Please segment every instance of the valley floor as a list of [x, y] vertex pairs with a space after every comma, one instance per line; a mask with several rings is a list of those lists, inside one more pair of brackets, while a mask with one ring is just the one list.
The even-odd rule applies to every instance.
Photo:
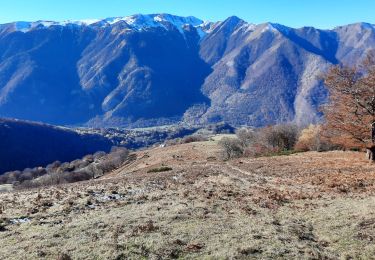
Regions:
[[244, 258], [281, 259], [375, 259], [375, 165], [367, 162], [362, 153], [350, 152], [303, 153], [286, 156], [237, 159], [225, 162], [219, 159], [220, 149], [215, 140], [139, 151], [133, 155], [133, 161], [101, 179], [91, 181], [27, 191], [12, 191], [0, 193], [0, 230], [0, 259], [55, 259], [69, 256], [73, 259], [135, 259], [198, 258], [213, 259]]

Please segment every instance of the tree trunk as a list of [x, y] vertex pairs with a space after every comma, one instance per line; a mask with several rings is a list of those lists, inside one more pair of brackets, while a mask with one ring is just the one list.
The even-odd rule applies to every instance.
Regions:
[[367, 159], [371, 162], [375, 161], [375, 122], [372, 122], [371, 127], [372, 128], [371, 130], [372, 144], [370, 146], [366, 147], [367, 152], [366, 155]]
[[367, 152], [366, 154], [366, 158], [372, 162], [375, 161], [375, 145], [372, 145], [366, 148]]

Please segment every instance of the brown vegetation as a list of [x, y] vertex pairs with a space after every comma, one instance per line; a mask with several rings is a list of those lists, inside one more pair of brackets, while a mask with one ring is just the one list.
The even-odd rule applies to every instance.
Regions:
[[240, 156], [253, 157], [271, 155], [293, 150], [295, 144], [297, 140], [299, 132], [297, 126], [290, 124], [282, 124], [284, 125], [269, 126], [257, 129], [248, 129], [244, 128], [240, 129], [236, 132], [236, 137], [224, 137], [219, 143], [223, 149], [223, 155], [224, 159], [228, 159], [242, 157]]
[[332, 143], [324, 137], [323, 130], [321, 125], [311, 125], [301, 131], [300, 133], [297, 141], [294, 148], [297, 151], [320, 151], [341, 150], [342, 148], [343, 147]]
[[[128, 259], [151, 258], [160, 259], [183, 258], [213, 258], [310, 259], [370, 259], [375, 257], [373, 247], [373, 220], [371, 216], [375, 214], [375, 165], [364, 163], [363, 153], [354, 152], [311, 152], [275, 157], [242, 158], [225, 161], [210, 159], [220, 157], [221, 149], [216, 140], [155, 148], [137, 152], [134, 160], [98, 179], [37, 189], [0, 193], [1, 208], [0, 255], [5, 259], [56, 259], [64, 254], [72, 259]], [[150, 169], [165, 168], [164, 164], [173, 169], [167, 171], [148, 173]]]
[[189, 135], [185, 137], [181, 138], [171, 139], [173, 140], [168, 140], [166, 141], [166, 145], [175, 145], [188, 143], [197, 142], [201, 142], [206, 141], [209, 139], [205, 136], [200, 134], [192, 134], [194, 135]]
[[324, 128], [324, 134], [332, 143], [337, 144], [346, 148], [363, 148], [367, 146], [371, 146], [375, 144], [375, 53], [371, 52], [368, 56], [359, 66], [350, 67], [339, 65], [331, 68], [324, 78], [324, 82], [329, 91], [329, 103], [323, 109], [326, 121]]

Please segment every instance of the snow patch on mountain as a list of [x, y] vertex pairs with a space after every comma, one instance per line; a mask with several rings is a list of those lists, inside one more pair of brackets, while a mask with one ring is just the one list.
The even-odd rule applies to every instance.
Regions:
[[[21, 21], [15, 22], [13, 23], [14, 29], [15, 31], [28, 32], [34, 29], [49, 28], [47, 27], [56, 26], [70, 26], [68, 25], [77, 26], [87, 26], [96, 23], [101, 20], [95, 19], [89, 19], [85, 20], [81, 20], [77, 21], [72, 20], [68, 20], [60, 22], [52, 21], [39, 21], [31, 22]], [[4, 25], [0, 25], [2, 27], [8, 25], [6, 24], [2, 24]]]
[[257, 25], [255, 24], [250, 23], [246, 23], [244, 24], [237, 29], [232, 33], [233, 35], [239, 33], [246, 34], [250, 32], [252, 32], [256, 29]]
[[[183, 26], [190, 25], [197, 29], [199, 35], [202, 37], [208, 33], [205, 30], [210, 23], [201, 20], [192, 16], [185, 17], [181, 17], [168, 14], [157, 14], [145, 15], [139, 14], [125, 17], [115, 17], [103, 19], [70, 20], [56, 22], [58, 21], [43, 21], [27, 22], [23, 21], [11, 23], [14, 30], [26, 33], [32, 30], [46, 28], [53, 26], [99, 26], [103, 27], [113, 25], [119, 22], [126, 22], [132, 30], [139, 31], [145, 30], [149, 28], [159, 27], [166, 28], [171, 25], [178, 29], [182, 33], [184, 33]], [[6, 26], [10, 24], [2, 24], [0, 27]]]
[[[65, 21], [39, 21], [31, 22], [21, 21], [8, 24], [4, 24], [0, 25], [0, 29], [4, 27], [10, 27], [12, 30], [26, 33], [33, 30], [47, 28], [54, 26], [84, 26], [105, 27], [114, 25], [120, 22], [124, 22], [128, 25], [130, 30], [137, 31], [141, 31], [153, 28], [159, 27], [167, 29], [171, 26], [177, 29], [180, 33], [184, 35], [184, 26], [189, 25], [195, 27], [201, 39], [214, 30], [221, 23], [219, 22], [214, 23], [208, 21], [204, 21], [193, 16], [183, 17], [167, 14], [151, 14], [147, 15], [139, 14], [121, 17], [113, 17], [102, 19], [67, 20]], [[250, 31], [254, 31], [258, 25], [246, 22], [241, 20], [237, 17], [232, 17], [226, 21], [235, 25], [239, 22], [237, 21], [242, 21], [242, 25], [238, 27], [235, 33], [246, 33]], [[262, 32], [269, 31], [287, 33], [289, 28], [278, 24], [269, 23], [264, 24]]]

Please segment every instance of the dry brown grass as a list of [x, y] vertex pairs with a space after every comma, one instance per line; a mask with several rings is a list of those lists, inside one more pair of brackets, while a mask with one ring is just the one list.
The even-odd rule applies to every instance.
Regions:
[[[31, 190], [0, 193], [0, 202], [2, 210], [0, 224], [3, 228], [0, 232], [0, 256], [5, 259], [103, 259], [228, 258], [297, 259], [369, 259], [375, 257], [374, 238], [375, 195], [374, 191], [375, 165], [367, 163], [363, 154], [351, 152], [305, 153], [283, 156], [252, 159], [244, 158], [224, 162], [219, 160], [220, 150], [216, 140], [153, 149], [137, 152], [132, 162], [98, 180]], [[162, 172], [148, 172], [149, 170], [168, 166], [173, 170]]]

